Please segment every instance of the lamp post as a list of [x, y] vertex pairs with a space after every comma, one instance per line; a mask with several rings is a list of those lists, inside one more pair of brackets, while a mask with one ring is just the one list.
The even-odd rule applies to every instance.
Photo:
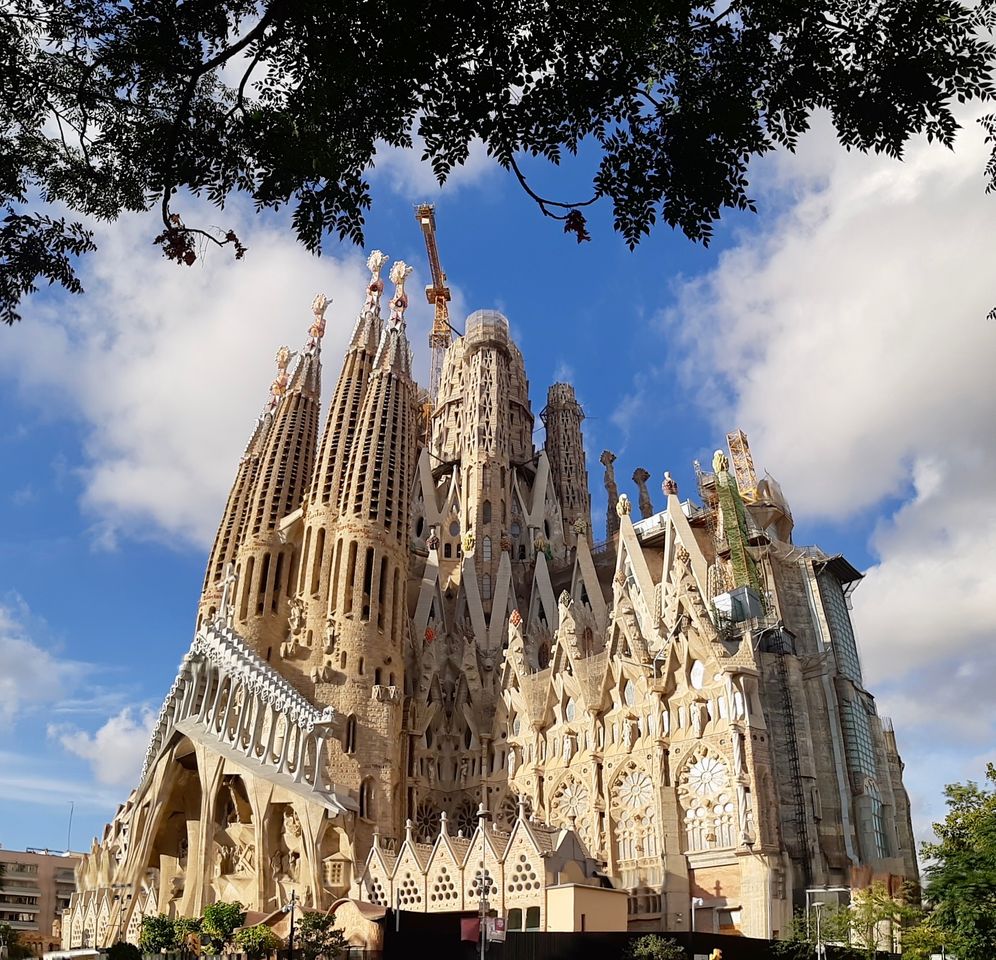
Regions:
[[288, 904], [283, 907], [284, 911], [289, 913], [290, 917], [290, 921], [288, 941], [288, 960], [294, 960], [294, 922], [295, 906], [297, 901], [296, 894], [296, 890], [292, 890], [291, 896]]
[[703, 898], [697, 897], [691, 897], [691, 932], [695, 932], [695, 918], [696, 908], [704, 906], [704, 902]]
[[490, 907], [488, 898], [488, 894], [491, 884], [487, 864], [487, 852], [488, 842], [486, 833], [487, 821], [492, 816], [486, 809], [482, 801], [479, 806], [478, 813], [482, 844], [482, 869], [480, 900], [479, 905], [480, 929], [480, 960], [484, 960], [487, 936], [487, 926], [486, 922]]
[[823, 956], [823, 952], [821, 936], [821, 910], [824, 904], [819, 901], [815, 901], [812, 906], [816, 913], [816, 954], [817, 960], [821, 960]]

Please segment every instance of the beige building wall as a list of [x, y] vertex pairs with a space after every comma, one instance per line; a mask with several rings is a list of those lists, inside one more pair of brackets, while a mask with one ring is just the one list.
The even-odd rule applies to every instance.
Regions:
[[0, 923], [7, 923], [21, 934], [24, 942], [37, 945], [47, 938], [52, 939], [55, 925], [55, 939], [59, 938], [63, 910], [67, 908], [75, 886], [74, 869], [81, 859], [79, 854], [60, 854], [44, 852], [23, 852], [0, 849]]
[[576, 884], [564, 884], [547, 888], [547, 932], [624, 932], [628, 929], [627, 891]]

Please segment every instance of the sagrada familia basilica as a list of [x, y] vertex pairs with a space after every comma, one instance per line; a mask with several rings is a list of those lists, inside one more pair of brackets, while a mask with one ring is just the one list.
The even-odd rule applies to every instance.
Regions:
[[551, 385], [541, 417], [546, 441], [538, 448], [524, 360], [500, 312], [477, 310], [447, 349], [435, 397], [416, 387], [405, 323], [407, 266], [397, 261], [388, 272], [393, 289], [383, 307], [385, 255], [372, 253], [365, 303], [354, 325], [323, 428], [320, 405], [326, 298], [316, 298], [308, 341], [297, 355], [281, 347], [276, 378], [238, 466], [208, 562], [194, 636], [160, 712], [139, 782], [78, 869], [78, 889], [62, 923], [65, 947], [136, 939], [144, 915], [197, 915], [214, 900], [237, 900], [262, 915], [282, 907], [293, 892], [305, 908], [326, 910], [343, 904], [417, 911], [476, 911], [482, 898], [514, 929], [564, 929], [562, 902], [608, 903], [625, 930], [702, 930], [776, 937], [814, 891], [854, 888], [883, 877], [894, 884], [917, 876], [909, 806], [893, 732], [864, 685], [847, 599], [862, 575], [843, 557], [792, 543], [793, 515], [777, 482], [755, 472], [746, 438], [739, 430], [697, 475], [696, 497], [683, 499], [668, 472], [656, 507], [643, 468], [633, 474], [635, 503], [617, 487], [611, 451], [601, 455], [609, 506], [605, 532], [593, 528], [580, 405], [570, 384]]

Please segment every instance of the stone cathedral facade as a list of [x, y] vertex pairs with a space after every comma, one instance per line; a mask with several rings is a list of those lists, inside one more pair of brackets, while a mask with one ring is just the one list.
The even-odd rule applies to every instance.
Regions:
[[326, 299], [317, 297], [307, 343], [297, 355], [281, 347], [276, 380], [241, 458], [208, 563], [194, 637], [163, 706], [139, 783], [78, 869], [78, 890], [62, 923], [65, 947], [135, 939], [145, 914], [196, 915], [213, 900], [236, 900], [264, 914], [284, 904], [292, 891], [313, 910], [355, 900], [416, 910], [476, 910], [482, 891], [515, 929], [547, 929], [548, 903], [566, 879], [584, 888], [624, 892], [630, 929], [698, 929], [776, 937], [811, 890], [917, 878], [910, 813], [894, 736], [863, 683], [847, 596], [862, 576], [842, 557], [792, 543], [792, 516], [782, 491], [770, 475], [758, 480], [742, 432], [697, 473], [696, 497], [683, 499], [668, 472], [656, 507], [642, 467], [634, 475], [636, 506], [618, 488], [611, 451], [601, 455], [609, 506], [604, 540], [594, 537], [580, 407], [570, 384], [553, 384], [540, 414], [546, 442], [539, 447], [524, 360], [501, 313], [478, 310], [446, 353], [439, 392], [429, 407], [413, 380], [405, 320], [406, 264], [393, 264], [389, 298], [380, 276], [388, 258], [374, 251], [365, 303], [353, 329], [323, 426], [320, 405]]

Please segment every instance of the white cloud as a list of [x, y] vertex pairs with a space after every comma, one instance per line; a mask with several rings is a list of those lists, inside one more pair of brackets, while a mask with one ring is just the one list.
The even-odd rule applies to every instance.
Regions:
[[453, 192], [466, 187], [479, 185], [489, 176], [500, 170], [498, 163], [488, 156], [486, 147], [482, 141], [476, 140], [471, 143], [468, 156], [464, 163], [451, 169], [443, 188], [439, 185], [429, 161], [422, 159], [425, 151], [425, 142], [419, 135], [413, 135], [413, 148], [405, 149], [379, 144], [369, 175], [371, 182], [385, 185], [397, 194], [409, 198], [413, 203], [435, 199], [442, 191]]
[[85, 669], [84, 665], [55, 656], [48, 650], [38, 644], [30, 635], [31, 615], [24, 601], [16, 595], [11, 595], [0, 601], [0, 728], [13, 726], [22, 715], [40, 706], [60, 700], [79, 679]]
[[151, 217], [130, 217], [98, 231], [99, 252], [88, 260], [84, 297], [40, 296], [27, 303], [24, 321], [6, 334], [0, 372], [15, 380], [26, 399], [57, 413], [76, 416], [84, 423], [86, 460], [82, 469], [84, 504], [93, 517], [92, 537], [97, 546], [113, 547], [120, 533], [161, 535], [202, 546], [210, 542], [241, 451], [268, 392], [276, 348], [283, 342], [298, 350], [306, 338], [312, 298], [320, 290], [332, 297], [324, 348], [326, 395], [338, 374], [342, 353], [364, 293], [367, 275], [359, 249], [341, 258], [314, 258], [278, 227], [251, 227], [245, 212], [235, 207], [207, 216], [231, 224], [250, 249], [244, 261], [235, 262], [228, 250], [209, 250], [190, 268], [165, 261], [150, 239], [156, 228]]
[[67, 726], [49, 725], [48, 735], [58, 740], [63, 747], [71, 753], [90, 762], [96, 779], [100, 784], [129, 786], [137, 781], [156, 720], [155, 714], [147, 708], [137, 711], [129, 706], [110, 718], [93, 734]]
[[935, 758], [957, 743], [984, 742], [996, 729], [996, 708], [988, 691], [995, 663], [987, 651], [996, 637], [996, 566], [996, 500], [991, 493], [996, 467], [996, 392], [990, 387], [996, 328], [985, 316], [996, 300], [991, 267], [996, 250], [991, 203], [984, 191], [985, 144], [969, 117], [954, 153], [921, 143], [911, 146], [904, 163], [843, 152], [825, 125], [808, 138], [797, 156], [783, 154], [760, 170], [765, 192], [782, 210], [763, 227], [739, 238], [712, 273], [682, 286], [677, 309], [665, 322], [687, 347], [684, 374], [697, 386], [718, 428], [745, 427], [757, 461], [780, 479], [797, 517], [866, 521], [870, 510], [885, 511], [870, 541], [879, 558], [853, 599], [867, 682], [897, 719], [897, 732], [917, 794], [940, 796], [944, 773]]

